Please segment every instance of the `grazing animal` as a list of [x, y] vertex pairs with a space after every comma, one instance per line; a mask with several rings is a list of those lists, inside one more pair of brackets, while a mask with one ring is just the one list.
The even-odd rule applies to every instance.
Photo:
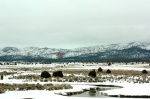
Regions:
[[111, 73], [111, 70], [109, 69], [105, 72], [107, 73]]
[[53, 71], [53, 76], [56, 77], [63, 77], [63, 75], [62, 71], [55, 71], [54, 73]]
[[108, 66], [111, 66], [112, 63], [111, 64], [109, 61]]
[[145, 69], [144, 71], [143, 69], [142, 74], [147, 74], [148, 73]]
[[41, 77], [46, 78], [52, 77], [51, 76], [48, 71], [44, 71], [41, 73]]
[[96, 77], [96, 73], [95, 70], [93, 70], [89, 72], [88, 76], [95, 78]]
[[103, 70], [100, 66], [98, 69], [98, 72], [102, 72]]

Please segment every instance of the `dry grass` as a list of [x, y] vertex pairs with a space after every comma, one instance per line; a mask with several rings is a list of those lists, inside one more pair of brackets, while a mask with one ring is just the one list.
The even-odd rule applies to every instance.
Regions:
[[4, 72], [0, 72], [0, 75], [12, 75], [18, 73], [16, 72], [10, 72], [2, 71]]
[[[111, 74], [116, 75], [132, 75], [130, 76], [139, 75], [143, 75], [142, 72], [143, 71], [133, 70], [113, 70], [109, 69], [111, 70]], [[63, 70], [63, 73], [68, 74], [73, 74], [71, 75], [77, 74], [81, 74], [86, 75], [92, 70], [85, 69], [81, 69], [79, 70], [75, 69], [77, 70], [70, 69], [72, 70]], [[105, 74], [103, 75], [107, 74], [106, 71], [106, 70], [101, 71], [103, 72], [98, 72], [96, 69], [98, 75], [99, 74]], [[147, 75], [150, 75], [150, 73], [147, 73]]]
[[28, 83], [24, 84], [5, 84], [1, 83], [0, 86], [0, 93], [3, 93], [8, 90], [10, 91], [14, 91], [14, 90], [18, 91], [25, 90], [53, 90], [68, 89], [72, 89], [72, 86], [68, 84], [45, 84], [43, 85], [38, 83], [36, 84], [26, 84]]
[[[112, 73], [108, 74], [106, 72], [107, 69], [103, 69], [103, 71], [102, 72], [98, 72], [98, 69], [95, 69], [97, 74], [97, 76], [96, 78], [92, 78], [88, 76], [88, 73], [92, 70], [90, 69], [72, 69], [58, 68], [50, 67], [52, 68], [47, 67], [41, 68], [35, 68], [28, 67], [30, 68], [23, 67], [25, 68], [14, 69], [14, 68], [10, 70], [14, 71], [16, 72], [6, 72], [4, 73], [10, 75], [18, 72], [19, 75], [17, 76], [13, 76], [8, 79], [19, 79], [23, 81], [24, 82], [38, 81], [57, 82], [104, 82], [108, 81], [113, 82], [121, 82], [126, 81], [126, 82], [143, 83], [148, 83], [150, 82], [149, 75], [150, 77], [150, 73], [149, 70], [147, 74], [142, 74], [142, 71], [134, 70], [111, 70], [111, 72]], [[62, 71], [64, 75], [64, 77], [62, 78], [58, 78], [52, 77], [46, 80], [41, 78], [39, 72], [40, 74], [42, 70], [46, 70], [47, 71], [52, 75], [53, 72], [57, 70], [58, 71]], [[28, 72], [30, 73], [26, 75], [21, 75], [22, 71], [24, 72]], [[38, 73], [38, 75], [34, 74], [29, 74], [31, 73]], [[1, 72], [0, 75], [3, 74], [5, 74]]]
[[[145, 83], [145, 82], [148, 83], [150, 81], [148, 76], [150, 76], [150, 75], [149, 71], [147, 74], [142, 74], [142, 71], [132, 70], [111, 70], [111, 73], [110, 74], [106, 73], [106, 70], [103, 70], [103, 72], [98, 72], [96, 69], [97, 73], [97, 77], [95, 79], [88, 76], [88, 73], [92, 70], [84, 69], [68, 69], [64, 70], [59, 69], [59, 70], [63, 71], [64, 77], [62, 78], [58, 78], [52, 77], [48, 79], [45, 79], [47, 80], [41, 78], [40, 75], [31, 74], [25, 75], [21, 75], [21, 74], [13, 78], [10, 79], [21, 79], [25, 82], [35, 81], [39, 81], [46, 82], [44, 81], [51, 82], [106, 82], [104, 81], [116, 82], [127, 81], [125, 82]], [[47, 71], [51, 74], [54, 72], [51, 70]]]
[[[111, 74], [118, 75], [128, 75], [132, 76], [139, 75], [143, 75], [142, 72], [143, 71], [133, 70], [111, 70]], [[103, 72], [99, 72], [102, 74], [106, 74], [106, 73], [105, 69]], [[149, 75], [150, 75], [150, 73], [146, 74]]]

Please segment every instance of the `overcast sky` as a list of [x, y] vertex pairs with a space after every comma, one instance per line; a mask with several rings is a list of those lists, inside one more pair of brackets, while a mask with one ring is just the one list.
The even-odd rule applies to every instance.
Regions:
[[89, 46], [105, 44], [122, 43], [126, 43], [135, 41], [144, 42], [150, 42], [150, 0], [0, 0], [0, 47], [10, 46], [19, 47], [25, 47], [34, 46], [38, 47], [61, 48], [72, 48]]

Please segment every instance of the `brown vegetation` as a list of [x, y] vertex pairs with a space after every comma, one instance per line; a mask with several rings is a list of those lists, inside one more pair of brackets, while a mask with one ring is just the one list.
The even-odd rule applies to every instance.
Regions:
[[67, 89], [72, 89], [72, 86], [68, 84], [45, 84], [43, 85], [38, 83], [36, 84], [26, 84], [28, 83], [24, 84], [5, 84], [1, 83], [0, 86], [0, 93], [3, 93], [7, 90], [12, 91], [17, 90], [15, 91], [28, 90], [52, 90]]

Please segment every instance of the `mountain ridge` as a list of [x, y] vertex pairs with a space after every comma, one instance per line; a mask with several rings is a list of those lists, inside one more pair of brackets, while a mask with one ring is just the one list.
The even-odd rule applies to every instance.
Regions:
[[[83, 58], [86, 58], [90, 60], [89, 56], [90, 57], [95, 57], [94, 60], [105, 59], [110, 59], [111, 56], [113, 60], [114, 58], [115, 60], [115, 56], [117, 57], [121, 57], [116, 55], [120, 55], [124, 56], [124, 58], [128, 56], [126, 56], [121, 53], [127, 54], [126, 51], [126, 50], [130, 49], [131, 51], [132, 52], [128, 51], [128, 53], [134, 54], [132, 57], [133, 59], [136, 58], [135, 59], [139, 58], [139, 55], [143, 56], [149, 60], [148, 58], [150, 57], [149, 53], [150, 49], [150, 43], [138, 42], [132, 42], [130, 43], [121, 43], [115, 44], [101, 45], [86, 47], [82, 47], [71, 49], [62, 49], [43, 47], [45, 48], [33, 47], [18, 48], [16, 47], [5, 47], [0, 49], [0, 60], [25, 60], [26, 58], [31, 59], [47, 60], [49, 59], [62, 60], [66, 59], [71, 60], [69, 59], [76, 60], [76, 58], [83, 60], [87, 60]], [[138, 54], [138, 57], [137, 57], [133, 57], [133, 56], [137, 56], [135, 55]], [[111, 53], [116, 53], [115, 55]], [[131, 59], [130, 58], [130, 57], [127, 58]], [[140, 55], [139, 54], [140, 52]], [[94, 55], [96, 56], [93, 56]]]

